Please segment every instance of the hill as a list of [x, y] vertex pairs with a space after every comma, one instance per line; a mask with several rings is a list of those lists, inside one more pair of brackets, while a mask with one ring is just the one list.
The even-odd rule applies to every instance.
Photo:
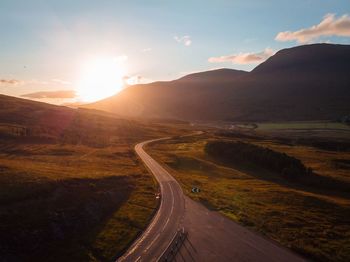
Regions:
[[184, 77], [177, 80], [166, 82], [158, 82], [128, 87], [119, 94], [101, 101], [85, 106], [129, 116], [144, 117], [172, 118], [190, 120], [222, 120], [245, 121], [318, 120], [330, 120], [349, 114], [350, 108], [348, 101], [350, 97], [350, 78], [348, 74], [350, 70], [350, 45], [313, 44], [281, 50], [250, 72], [239, 71], [230, 69], [222, 69], [193, 74]]
[[200, 72], [187, 75], [177, 80], [177, 82], [226, 82], [230, 82], [243, 76], [247, 74], [248, 74], [248, 72], [240, 70], [227, 69], [223, 68], [224, 69], [218, 69], [204, 72]]
[[2, 95], [0, 95], [0, 140], [6, 141], [11, 140], [18, 142], [25, 142], [58, 143], [79, 144], [97, 147], [109, 145], [115, 139], [126, 142], [131, 142], [152, 136], [152, 130], [147, 126], [139, 122], [118, 117], [113, 114], [96, 110], [88, 109], [74, 109], [62, 106], [58, 106]]
[[87, 109], [74, 109], [0, 95], [0, 245], [1, 261], [114, 261], [144, 228], [152, 217], [157, 204], [154, 195], [157, 189], [153, 179], [140, 162], [133, 150], [134, 143], [159, 136], [167, 135], [177, 128], [164, 127], [121, 118], [109, 113]]

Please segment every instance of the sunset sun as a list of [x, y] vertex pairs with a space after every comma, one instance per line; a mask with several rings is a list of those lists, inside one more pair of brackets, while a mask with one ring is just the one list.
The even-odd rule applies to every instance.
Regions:
[[111, 57], [100, 57], [98, 58], [92, 59], [84, 63], [81, 70], [79, 81], [77, 87], [77, 93], [78, 97], [81, 101], [88, 102], [92, 102], [103, 99], [110, 96], [114, 95], [122, 90], [123, 86], [124, 71], [122, 67], [122, 62], [120, 59]]

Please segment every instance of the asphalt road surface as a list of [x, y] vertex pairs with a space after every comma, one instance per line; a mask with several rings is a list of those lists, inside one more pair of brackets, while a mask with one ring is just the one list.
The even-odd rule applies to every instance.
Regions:
[[149, 140], [136, 145], [135, 150], [148, 168], [153, 174], [159, 183], [161, 192], [161, 201], [160, 206], [155, 216], [146, 230], [133, 244], [118, 261], [157, 261], [168, 246], [182, 223], [184, 216], [184, 195], [180, 186], [172, 176], [159, 164], [153, 159], [143, 150], [143, 146], [148, 143], [152, 142], [157, 140]]
[[201, 204], [194, 201], [184, 195], [180, 186], [172, 176], [143, 150], [144, 145], [158, 140], [149, 140], [136, 145], [135, 150], [148, 168], [153, 174], [159, 183], [161, 191], [161, 204], [155, 216], [149, 226], [118, 261], [157, 261], [166, 249], [176, 233], [178, 229], [183, 228], [188, 232], [188, 237], [177, 254], [174, 261], [264, 261], [280, 261], [287, 262], [291, 261], [296, 262], [305, 260], [292, 252], [282, 247], [276, 243], [260, 235], [247, 229], [223, 216], [217, 212], [209, 210]]

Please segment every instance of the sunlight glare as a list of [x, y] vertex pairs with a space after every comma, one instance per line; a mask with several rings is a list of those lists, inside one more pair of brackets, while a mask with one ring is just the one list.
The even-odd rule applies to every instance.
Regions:
[[122, 62], [119, 58], [105, 57], [100, 57], [87, 61], [82, 68], [79, 83], [78, 81], [77, 92], [78, 97], [81, 101], [88, 102], [92, 102], [100, 100], [106, 98], [115, 94], [119, 92], [123, 89], [124, 83], [124, 73], [122, 66]]

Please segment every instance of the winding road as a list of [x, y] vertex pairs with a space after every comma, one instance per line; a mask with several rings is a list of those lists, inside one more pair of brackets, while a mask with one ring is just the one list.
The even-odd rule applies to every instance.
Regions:
[[180, 186], [174, 178], [159, 164], [143, 150], [143, 146], [149, 143], [161, 140], [168, 139], [164, 138], [162, 139], [158, 139], [146, 141], [136, 145], [135, 150], [147, 167], [153, 174], [159, 183], [161, 192], [161, 201], [160, 206], [155, 216], [146, 230], [134, 243], [123, 256], [116, 261], [158, 261], [162, 254], [167, 248], [180, 226], [184, 217], [185, 205], [184, 195]]
[[184, 227], [188, 233], [188, 237], [181, 247], [175, 258], [176, 261], [249, 261], [269, 262], [273, 261], [294, 262], [305, 261], [305, 260], [277, 243], [247, 229], [227, 218], [215, 211], [209, 210], [199, 203], [192, 200], [184, 195], [180, 185], [177, 182], [167, 171], [144, 151], [143, 146], [152, 142], [168, 139], [169, 138], [162, 138], [143, 142], [135, 146], [135, 150], [147, 167], [153, 174], [160, 186], [161, 194], [161, 201], [159, 209], [151, 222], [147, 228], [118, 261], [118, 262], [125, 261], [158, 261], [169, 245], [179, 229]]

